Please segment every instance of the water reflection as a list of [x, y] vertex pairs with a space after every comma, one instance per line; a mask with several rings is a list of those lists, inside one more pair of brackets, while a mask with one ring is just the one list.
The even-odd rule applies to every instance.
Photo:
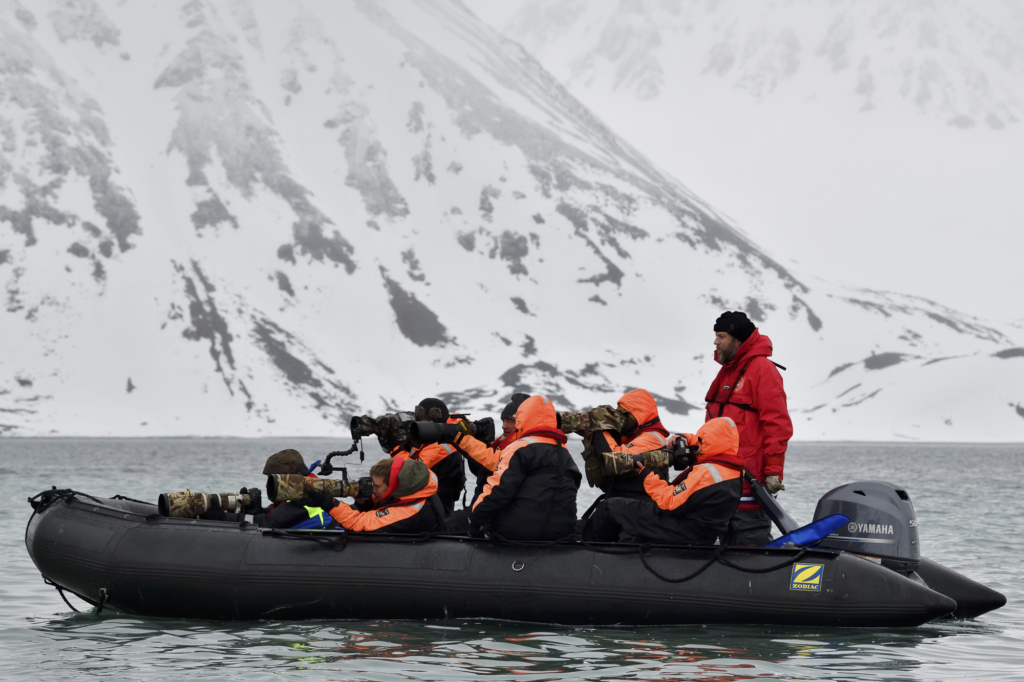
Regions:
[[[705, 680], [744, 680], [756, 677], [830, 679], [866, 679], [910, 675], [919, 663], [916, 656], [905, 653], [929, 640], [960, 633], [961, 626], [920, 628], [897, 631], [699, 626], [639, 629], [555, 628], [479, 620], [428, 622], [364, 621], [226, 623], [127, 618], [116, 615], [80, 615], [30, 619], [20, 638], [25, 647], [13, 647], [14, 657], [0, 667], [24, 670], [22, 656], [32, 659], [39, 672], [75, 669], [85, 673], [153, 679], [187, 669], [190, 677], [209, 678], [242, 676], [249, 679], [312, 674], [327, 679], [350, 680], [465, 679], [516, 680], [694, 679]], [[40, 646], [60, 654], [41, 662], [35, 651]], [[10, 645], [10, 631], [1, 634]]]

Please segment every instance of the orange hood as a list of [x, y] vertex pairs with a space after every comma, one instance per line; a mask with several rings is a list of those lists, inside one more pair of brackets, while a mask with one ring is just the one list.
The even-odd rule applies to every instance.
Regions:
[[657, 405], [655, 401], [648, 391], [641, 389], [635, 389], [624, 394], [619, 400], [618, 405], [631, 413], [639, 425], [645, 424], [659, 417]]
[[517, 437], [521, 437], [524, 433], [537, 430], [557, 430], [557, 417], [553, 404], [546, 397], [539, 395], [534, 395], [524, 401], [519, 407], [515, 415], [516, 431]]
[[702, 446], [698, 461], [719, 457], [731, 458], [737, 456], [739, 448], [739, 434], [735, 423], [730, 417], [720, 417], [709, 420], [698, 430], [696, 435], [700, 440]]

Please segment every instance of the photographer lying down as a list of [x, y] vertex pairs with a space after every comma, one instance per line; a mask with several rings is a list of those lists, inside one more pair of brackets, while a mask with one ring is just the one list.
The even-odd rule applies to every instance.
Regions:
[[[280, 528], [289, 528], [314, 518], [329, 522], [324, 516], [322, 509], [312, 505], [304, 495], [300, 495], [294, 500], [289, 499], [274, 502], [266, 508], [262, 507], [262, 492], [257, 488], [244, 488], [237, 494], [170, 493], [162, 496], [168, 509], [165, 515], [186, 518], [200, 518], [208, 520], [239, 522], [245, 521], [261, 527]], [[316, 479], [315, 475], [310, 474], [299, 452], [293, 449], [286, 449], [268, 457], [262, 474], [272, 477], [276, 475], [288, 475], [303, 479]], [[268, 495], [273, 502], [273, 497], [268, 488]]]
[[738, 456], [739, 442], [738, 430], [732, 418], [711, 418], [695, 434], [682, 434], [688, 445], [699, 447], [695, 464], [669, 484], [654, 474], [652, 469], [643, 465], [645, 453], [632, 455], [634, 465], [650, 499], [642, 500], [619, 497], [610, 498], [599, 504], [586, 524], [583, 534], [584, 541], [613, 542], [650, 542], [685, 545], [711, 545], [726, 531], [739, 503], [742, 490], [742, 463]]
[[[371, 467], [372, 497], [368, 500], [358, 501], [352, 506], [340, 504], [329, 491], [317, 491], [309, 494], [310, 502], [325, 510], [340, 526], [349, 531], [364, 532], [415, 533], [440, 531], [444, 522], [444, 511], [442, 503], [437, 494], [438, 489], [437, 476], [421, 461], [400, 457], [380, 461]], [[348, 495], [352, 496], [355, 490], [347, 490]]]

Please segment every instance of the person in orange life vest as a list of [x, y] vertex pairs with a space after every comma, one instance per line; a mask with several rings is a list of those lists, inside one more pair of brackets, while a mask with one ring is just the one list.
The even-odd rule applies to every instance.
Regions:
[[[608, 431], [598, 432], [591, 440], [592, 446], [597, 454], [610, 453], [643, 453], [666, 448], [669, 432], [662, 426], [656, 402], [647, 390], [635, 389], [624, 394], [617, 403], [620, 411], [625, 411], [629, 416], [626, 427], [620, 436]], [[635, 472], [629, 472], [613, 476], [606, 473], [600, 486], [606, 497], [620, 496], [647, 500], [648, 495], [642, 482]], [[668, 467], [653, 469], [653, 473], [665, 480], [668, 478]]]
[[[706, 396], [706, 418], [731, 417], [737, 425], [740, 439], [739, 456], [744, 466], [774, 494], [785, 488], [782, 483], [785, 453], [793, 431], [781, 375], [774, 363], [768, 359], [773, 351], [771, 340], [759, 331], [743, 312], [727, 311], [718, 318], [714, 326], [715, 335], [716, 361], [722, 365]], [[724, 544], [761, 546], [771, 541], [771, 522], [753, 496], [748, 484], [744, 482], [743, 495], [740, 506], [723, 540]]]
[[502, 428], [502, 433], [489, 445], [466, 433], [460, 433], [454, 438], [453, 445], [468, 457], [467, 461], [471, 472], [477, 477], [477, 483], [470, 506], [482, 492], [488, 478], [496, 469], [502, 450], [516, 440], [515, 431], [515, 414], [521, 403], [530, 397], [526, 393], [517, 393], [512, 395], [510, 400], [505, 406], [500, 415]]
[[568, 536], [574, 532], [576, 517], [576, 496], [582, 477], [571, 456], [564, 446], [567, 436], [557, 428], [557, 418], [554, 407], [545, 396], [534, 395], [522, 402], [515, 413], [516, 440], [502, 450], [495, 471], [488, 479], [481, 494], [473, 504], [470, 519], [470, 535], [481, 536], [486, 527], [505, 538], [515, 540], [553, 540]]
[[317, 505], [325, 509], [332, 519], [346, 530], [357, 532], [417, 533], [441, 531], [443, 527], [444, 513], [442, 504], [437, 494], [438, 486], [437, 477], [423, 462], [404, 457], [397, 457], [382, 460], [371, 467], [370, 474], [373, 481], [372, 508], [362, 511], [354, 506], [340, 504], [327, 493], [314, 494], [311, 498]]
[[[406, 456], [422, 461], [437, 475], [439, 488], [438, 495], [444, 507], [446, 517], [451, 515], [455, 504], [465, 487], [466, 478], [463, 457], [452, 444], [433, 443], [414, 448], [409, 452], [398, 449], [391, 452], [392, 456]], [[448, 408], [444, 402], [436, 398], [427, 398], [420, 402], [414, 410], [414, 420], [419, 421], [432, 421], [436, 423], [450, 423]]]
[[637, 462], [637, 472], [649, 496], [646, 500], [617, 497], [610, 498], [600, 503], [588, 521], [583, 533], [583, 540], [595, 542], [646, 542], [687, 545], [711, 545], [726, 531], [739, 503], [742, 489], [742, 463], [738, 455], [739, 431], [731, 418], [715, 418], [705, 423], [695, 434], [682, 434], [689, 445], [700, 445], [696, 463], [670, 483], [656, 476], [651, 469]]
[[489, 476], [494, 472], [500, 457], [501, 450], [515, 441], [515, 413], [521, 403], [528, 398], [529, 394], [517, 393], [512, 395], [510, 400], [501, 412], [502, 434], [488, 445], [468, 433], [458, 433], [453, 442], [456, 448], [465, 455], [471, 473], [476, 476], [477, 482], [469, 506], [452, 513], [445, 525], [449, 533], [464, 534], [469, 531], [469, 518], [473, 504], [482, 492]]

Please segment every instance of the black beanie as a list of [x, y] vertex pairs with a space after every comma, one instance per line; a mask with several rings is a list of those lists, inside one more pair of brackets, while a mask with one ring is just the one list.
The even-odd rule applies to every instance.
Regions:
[[745, 313], [740, 311], [727, 311], [717, 318], [714, 327], [714, 332], [726, 332], [743, 342], [745, 342], [755, 330], [755, 325], [750, 321]]
[[449, 411], [445, 403], [439, 399], [435, 398], [428, 398], [423, 400], [418, 404], [415, 417], [418, 421], [424, 419], [438, 423], [446, 423], [449, 417]]
[[514, 419], [518, 407], [530, 396], [524, 393], [516, 393], [511, 396], [510, 402], [503, 408], [500, 417], [502, 420], [509, 419]]

